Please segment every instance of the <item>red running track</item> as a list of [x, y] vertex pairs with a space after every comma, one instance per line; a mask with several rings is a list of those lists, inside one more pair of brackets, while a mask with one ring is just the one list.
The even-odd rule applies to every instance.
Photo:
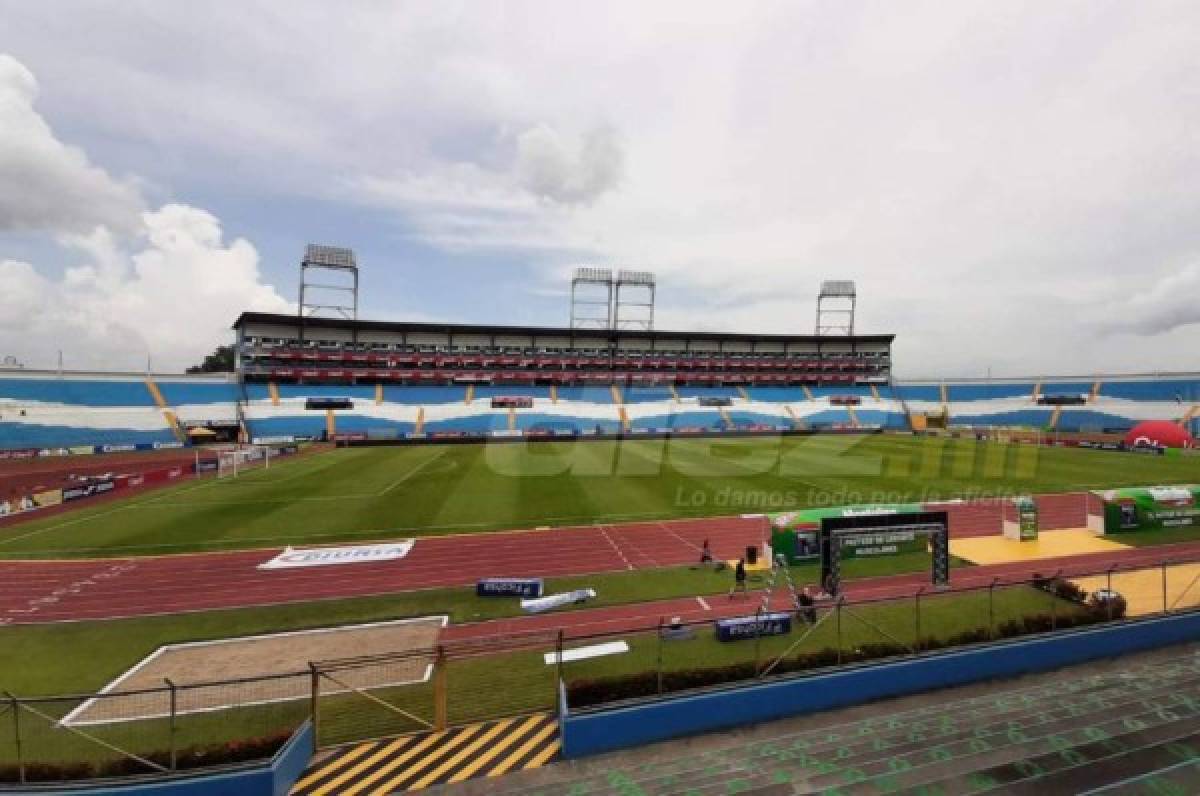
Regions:
[[[408, 556], [401, 561], [265, 571], [256, 568], [278, 551], [265, 550], [98, 560], [0, 562], [0, 625], [140, 616], [396, 593], [421, 589], [468, 585], [483, 577], [554, 577], [678, 565], [697, 561], [702, 540], [709, 539], [716, 558], [737, 558], [748, 545], [760, 545], [768, 534], [763, 517], [730, 517], [419, 538]], [[952, 536], [969, 536], [999, 533], [1003, 508], [1001, 502], [947, 504]], [[1085, 523], [1085, 494], [1041, 497], [1044, 527], [1078, 527]]]
[[[554, 615], [524, 616], [447, 626], [441, 638], [449, 643], [498, 638], [512, 639], [527, 635], [544, 638], [561, 630], [565, 639], [577, 640], [600, 635], [655, 631], [661, 621], [671, 621], [675, 616], [684, 622], [712, 620], [752, 614], [760, 607], [762, 592], [751, 592], [749, 596], [709, 595], [602, 608], [572, 610]], [[998, 585], [1027, 582], [1033, 573], [1071, 577], [1099, 574], [1111, 566], [1123, 570], [1158, 566], [1165, 561], [1200, 560], [1200, 542], [1178, 544], [982, 566], [953, 570], [949, 592], [985, 588], [994, 582]], [[929, 599], [936, 599], [926, 572], [847, 581], [843, 590], [847, 604], [912, 597], [921, 592]], [[769, 609], [794, 611], [789, 596], [780, 588], [772, 597]]]

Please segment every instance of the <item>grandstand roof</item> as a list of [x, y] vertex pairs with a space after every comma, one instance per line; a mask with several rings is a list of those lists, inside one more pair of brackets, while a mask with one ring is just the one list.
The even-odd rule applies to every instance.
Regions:
[[361, 331], [426, 332], [445, 334], [490, 334], [545, 335], [585, 338], [619, 338], [670, 339], [684, 337], [692, 339], [795, 342], [836, 342], [891, 343], [896, 336], [892, 334], [837, 336], [796, 335], [629, 329], [575, 329], [564, 327], [511, 326], [490, 324], [467, 324], [391, 321], [353, 320], [322, 317], [301, 317], [296, 315], [253, 312], [243, 312], [231, 327], [237, 330], [249, 324], [303, 325], [307, 328], [352, 329]]

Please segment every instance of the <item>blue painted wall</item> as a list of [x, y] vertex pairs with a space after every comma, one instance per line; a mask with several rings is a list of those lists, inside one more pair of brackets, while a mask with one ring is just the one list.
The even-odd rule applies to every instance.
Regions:
[[15, 790], [3, 789], [6, 794], [40, 795], [53, 794], [86, 794], [90, 796], [231, 796], [285, 796], [307, 766], [312, 754], [313, 740], [311, 723], [305, 722], [269, 763], [220, 773], [191, 772], [167, 778], [135, 784], [81, 784], [73, 786], [39, 786], [35, 788]]
[[678, 697], [666, 697], [629, 706], [568, 715], [563, 724], [563, 757], [573, 758], [703, 733], [980, 681], [1020, 675], [1195, 640], [1200, 634], [1200, 611], [1176, 615], [1137, 620], [883, 663], [857, 666], [816, 675], [796, 677]]

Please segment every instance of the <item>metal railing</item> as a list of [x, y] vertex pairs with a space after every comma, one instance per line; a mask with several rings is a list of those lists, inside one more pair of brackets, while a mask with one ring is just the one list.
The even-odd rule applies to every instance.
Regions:
[[[312, 662], [298, 671], [244, 679], [189, 683], [164, 682], [159, 687], [88, 694], [27, 697], [0, 692], [0, 786], [25, 782], [160, 775], [207, 765], [224, 765], [269, 757], [304, 720], [313, 720], [315, 744], [324, 747], [557, 709], [562, 689], [572, 710], [593, 708], [624, 700], [790, 675], [836, 665], [923, 654], [952, 645], [982, 643], [1088, 623], [1200, 609], [1200, 559], [1147, 561], [1127, 566], [1064, 568], [1037, 578], [1002, 579], [973, 574], [970, 567], [953, 570], [954, 590], [941, 591], [880, 580], [861, 588], [886, 588], [887, 593], [819, 601], [811, 608], [786, 605], [791, 632], [723, 643], [716, 641], [713, 617], [760, 613], [759, 600], [741, 598], [742, 613], [724, 595], [711, 597], [703, 618], [675, 621], [669, 616], [623, 624], [619, 630], [584, 635], [571, 632], [571, 612], [562, 613], [562, 629], [515, 632], [382, 655]], [[1125, 602], [1101, 599], [1105, 590], [1119, 593]]]

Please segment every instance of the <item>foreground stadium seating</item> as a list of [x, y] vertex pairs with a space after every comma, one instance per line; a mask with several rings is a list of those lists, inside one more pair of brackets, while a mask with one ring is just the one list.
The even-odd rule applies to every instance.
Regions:
[[1200, 657], [1193, 651], [1170, 659], [1095, 670], [1079, 667], [1071, 680], [1044, 678], [980, 695], [934, 700], [922, 708], [865, 710], [847, 722], [800, 725], [787, 720], [756, 726], [752, 736], [709, 737], [713, 743], [677, 742], [636, 752], [551, 766], [511, 776], [496, 792], [508, 795], [535, 793], [551, 796], [574, 794], [718, 794], [863, 793], [947, 794], [970, 793], [1042, 794], [1053, 793], [1194, 794], [1200, 763], [1195, 750], [1200, 747]]

